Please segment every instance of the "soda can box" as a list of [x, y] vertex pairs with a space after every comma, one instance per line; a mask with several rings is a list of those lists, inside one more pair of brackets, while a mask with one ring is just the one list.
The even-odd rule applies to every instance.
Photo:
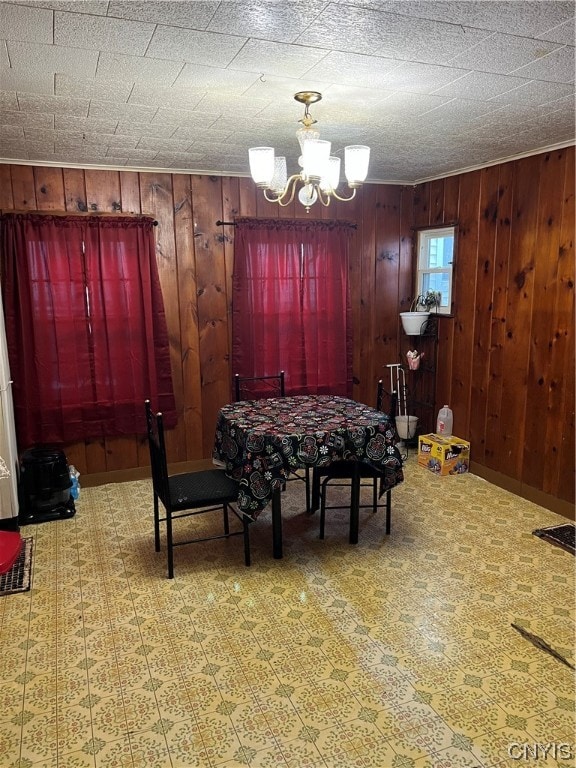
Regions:
[[469, 471], [470, 455], [470, 442], [454, 436], [446, 437], [433, 433], [419, 436], [418, 443], [418, 464], [441, 476], [461, 474]]

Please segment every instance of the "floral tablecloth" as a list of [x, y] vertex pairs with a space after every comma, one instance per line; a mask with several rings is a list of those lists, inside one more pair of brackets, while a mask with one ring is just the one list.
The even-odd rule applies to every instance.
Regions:
[[218, 415], [213, 456], [240, 485], [238, 505], [241, 510], [255, 517], [271, 500], [274, 490], [282, 485], [292, 470], [303, 467], [325, 466], [337, 460], [359, 460], [383, 471], [381, 493], [403, 481], [402, 460], [394, 441], [395, 434], [387, 414], [365, 405], [340, 396], [318, 395], [299, 396], [236, 402], [223, 407]]

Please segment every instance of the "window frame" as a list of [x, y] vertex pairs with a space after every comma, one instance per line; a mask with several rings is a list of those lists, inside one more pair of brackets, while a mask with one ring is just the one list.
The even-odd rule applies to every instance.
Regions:
[[[457, 249], [457, 239], [458, 227], [456, 223], [442, 224], [425, 226], [416, 229], [415, 256], [415, 296], [427, 293], [423, 286], [424, 275], [435, 274], [447, 274], [449, 282], [449, 293], [447, 306], [434, 308], [434, 314], [449, 316], [453, 315], [454, 297], [454, 280]], [[425, 237], [429, 240], [439, 236], [443, 232], [453, 237], [453, 249], [452, 258], [448, 268], [444, 267], [438, 268], [422, 267], [421, 262]]]

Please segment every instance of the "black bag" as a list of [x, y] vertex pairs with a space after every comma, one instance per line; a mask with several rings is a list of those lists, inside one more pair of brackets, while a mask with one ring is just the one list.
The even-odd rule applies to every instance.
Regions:
[[24, 452], [21, 461], [19, 491], [19, 524], [25, 524], [70, 517], [75, 514], [75, 504], [70, 491], [72, 484], [69, 467], [64, 451], [54, 448], [33, 448]]

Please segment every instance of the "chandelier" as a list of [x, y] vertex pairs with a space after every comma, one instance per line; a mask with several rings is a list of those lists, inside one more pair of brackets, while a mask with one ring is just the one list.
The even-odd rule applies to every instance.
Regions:
[[331, 142], [319, 139], [319, 131], [312, 127], [318, 122], [310, 115], [309, 106], [321, 100], [323, 94], [312, 91], [303, 91], [295, 94], [293, 99], [305, 105], [304, 116], [298, 121], [302, 126], [295, 132], [300, 145], [301, 153], [298, 162], [302, 170], [288, 177], [285, 156], [275, 156], [273, 147], [255, 147], [249, 149], [249, 159], [251, 175], [258, 188], [262, 189], [265, 199], [284, 207], [293, 202], [299, 184], [298, 199], [308, 210], [317, 201], [328, 207], [332, 198], [342, 201], [350, 201], [355, 197], [357, 188], [361, 186], [367, 177], [370, 150], [369, 146], [359, 145], [346, 146], [344, 152], [345, 174], [351, 194], [347, 196], [337, 193], [340, 177], [341, 158], [331, 155]]

